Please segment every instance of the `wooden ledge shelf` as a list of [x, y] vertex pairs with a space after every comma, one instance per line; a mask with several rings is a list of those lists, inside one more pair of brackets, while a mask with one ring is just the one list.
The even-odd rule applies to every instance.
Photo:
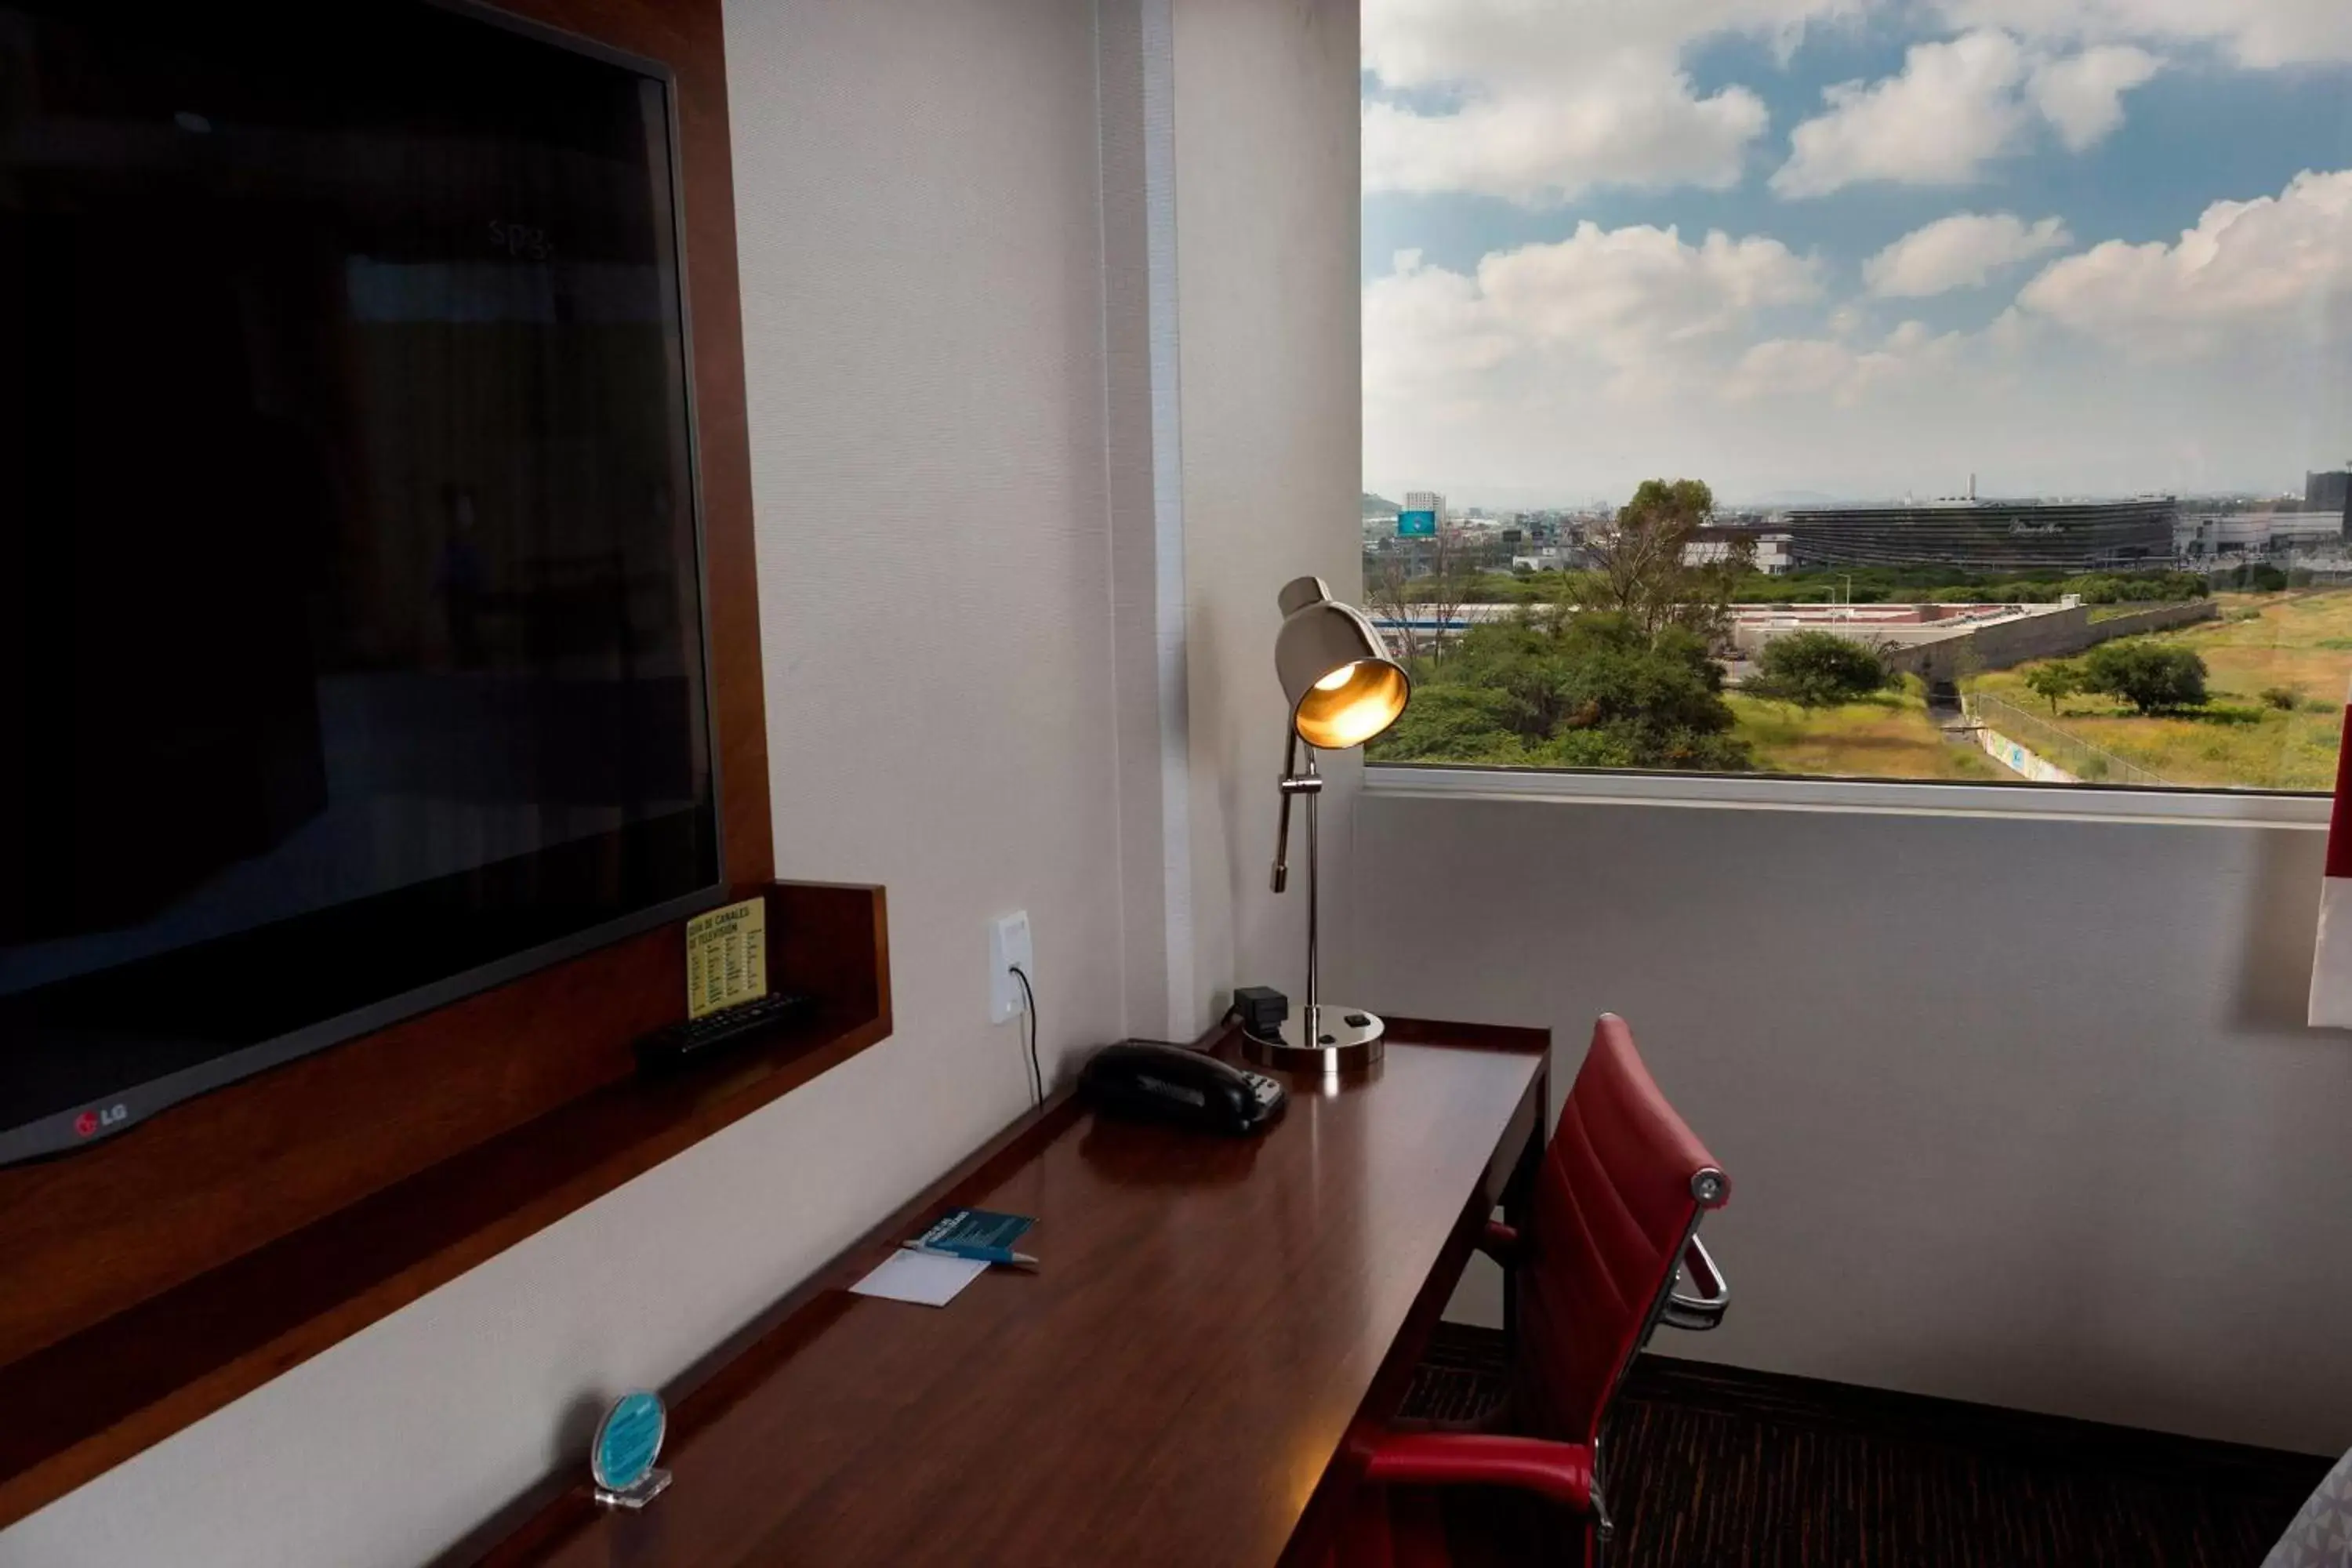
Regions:
[[[891, 1028], [885, 899], [879, 888], [768, 884], [771, 984], [815, 997], [816, 1007], [688, 1070], [646, 1079], [626, 1070], [635, 1019], [582, 1022], [604, 1076], [590, 1088], [36, 1348], [0, 1366], [0, 1526], [26, 1514], [887, 1037]], [[110, 1155], [130, 1186], [119, 1201], [132, 1204], [159, 1164], [139, 1141], [173, 1118], [181, 1139], [214, 1121], [232, 1128], [236, 1097], [284, 1095], [293, 1079], [272, 1073], [187, 1105], [113, 1146], [26, 1172], [0, 1173], [0, 1206], [51, 1177], [102, 1180]], [[310, 1077], [361, 1070], [402, 1027], [322, 1053]], [[677, 976], [665, 1015], [683, 1012], [683, 957], [650, 970]], [[562, 967], [622, 963], [644, 937]], [[415, 1022], [463, 1025], [467, 1003]], [[683, 944], [673, 926], [650, 939], [673, 955]], [[10, 1258], [11, 1291], [33, 1276]], [[270, 1179], [264, 1163], [247, 1178], [256, 1190]], [[517, 1048], [547, 1050], [546, 1030]]]

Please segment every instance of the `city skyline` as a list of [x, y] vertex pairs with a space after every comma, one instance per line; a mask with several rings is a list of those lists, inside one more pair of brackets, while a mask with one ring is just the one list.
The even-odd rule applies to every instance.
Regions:
[[[1920, 490], [1885, 496], [1835, 496], [1825, 491], [1784, 491], [1751, 497], [1716, 491], [1716, 510], [1776, 512], [1792, 508], [1865, 508], [1869, 505], [1939, 505], [1943, 503], [2000, 503], [2003, 500], [2049, 500], [2053, 503], [2073, 503], [2076, 500], [2176, 500], [2182, 505], [2230, 503], [2275, 510], [2294, 510], [2310, 481], [2324, 472], [2346, 472], [2352, 463], [2341, 463], [2331, 470], [2306, 470], [2304, 483], [2189, 494], [2170, 494], [2167, 491], [2137, 491], [2134, 494], [2092, 494], [2088, 491], [1994, 492], [1979, 485], [1976, 497], [1960, 489], [1927, 494]], [[1558, 496], [1550, 491], [1528, 491], [1517, 499], [1486, 499], [1474, 487], [1467, 495], [1413, 487], [1413, 493], [1444, 495], [1448, 517], [1469, 517], [1475, 512], [1496, 522], [1524, 512], [1591, 512], [1617, 510], [1623, 496]], [[1363, 495], [1400, 509], [1398, 497], [1366, 484]], [[1648, 475], [1652, 478], [1696, 478], [1693, 475]], [[1969, 484], [1975, 484], [1979, 475], [1969, 475]]]
[[1634, 8], [1585, 2], [1536, 9], [1505, 0], [1368, 0], [1364, 9], [1364, 488], [1441, 489], [1461, 506], [1572, 506], [1623, 495], [1653, 475], [1701, 477], [1730, 502], [1926, 499], [1963, 493], [1972, 471], [1985, 495], [2275, 494], [2352, 457], [2352, 7], [2305, 0], [1674, 0]]
[[[2123, 493], [1994, 491], [1979, 485], [1979, 495], [1967, 495], [1967, 484], [1981, 478], [1971, 473], [1959, 487], [1933, 492], [1914, 491], [1879, 495], [1792, 491], [1748, 495], [1727, 492], [1710, 485], [1719, 511], [1777, 511], [1793, 509], [2019, 502], [2088, 503], [2148, 500], [2175, 500], [2188, 508], [2202, 503], [2248, 505], [2260, 509], [2293, 511], [2302, 503], [2305, 482], [2237, 490], [2177, 493], [2156, 491]], [[1466, 519], [1475, 513], [1498, 523], [1518, 514], [1583, 513], [1617, 510], [1626, 499], [1624, 495], [1565, 496], [1549, 489], [1493, 494], [1472, 485], [1466, 492], [1441, 491], [1448, 517]], [[1399, 508], [1398, 495], [1367, 483], [1363, 494]], [[2352, 468], [2352, 459], [2325, 471], [2340, 472]], [[2323, 470], [2309, 470], [2301, 479], [2306, 482]], [[1695, 475], [1652, 475], [1665, 478], [1702, 477]]]

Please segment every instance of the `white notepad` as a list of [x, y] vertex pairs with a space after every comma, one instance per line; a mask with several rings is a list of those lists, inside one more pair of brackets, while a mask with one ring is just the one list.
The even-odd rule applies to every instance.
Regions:
[[990, 1267], [986, 1261], [899, 1250], [850, 1288], [853, 1293], [936, 1307], [944, 1306]]

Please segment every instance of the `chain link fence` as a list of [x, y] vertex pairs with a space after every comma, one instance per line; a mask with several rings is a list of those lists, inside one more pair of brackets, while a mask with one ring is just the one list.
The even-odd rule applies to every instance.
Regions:
[[2085, 783], [2142, 786], [2165, 786], [2170, 783], [2142, 766], [2128, 762], [2001, 698], [1978, 692], [1963, 698], [1964, 710], [1974, 723], [1995, 731], [2034, 751], [2047, 761]]

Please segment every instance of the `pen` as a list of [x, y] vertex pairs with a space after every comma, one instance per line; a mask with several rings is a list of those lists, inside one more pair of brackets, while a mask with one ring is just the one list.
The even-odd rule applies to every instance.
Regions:
[[918, 1240], [909, 1240], [900, 1243], [901, 1249], [929, 1256], [951, 1258], [1029, 1269], [1037, 1268], [1038, 1261], [1034, 1257], [1003, 1248], [978, 1247], [969, 1248], [929, 1245]]

